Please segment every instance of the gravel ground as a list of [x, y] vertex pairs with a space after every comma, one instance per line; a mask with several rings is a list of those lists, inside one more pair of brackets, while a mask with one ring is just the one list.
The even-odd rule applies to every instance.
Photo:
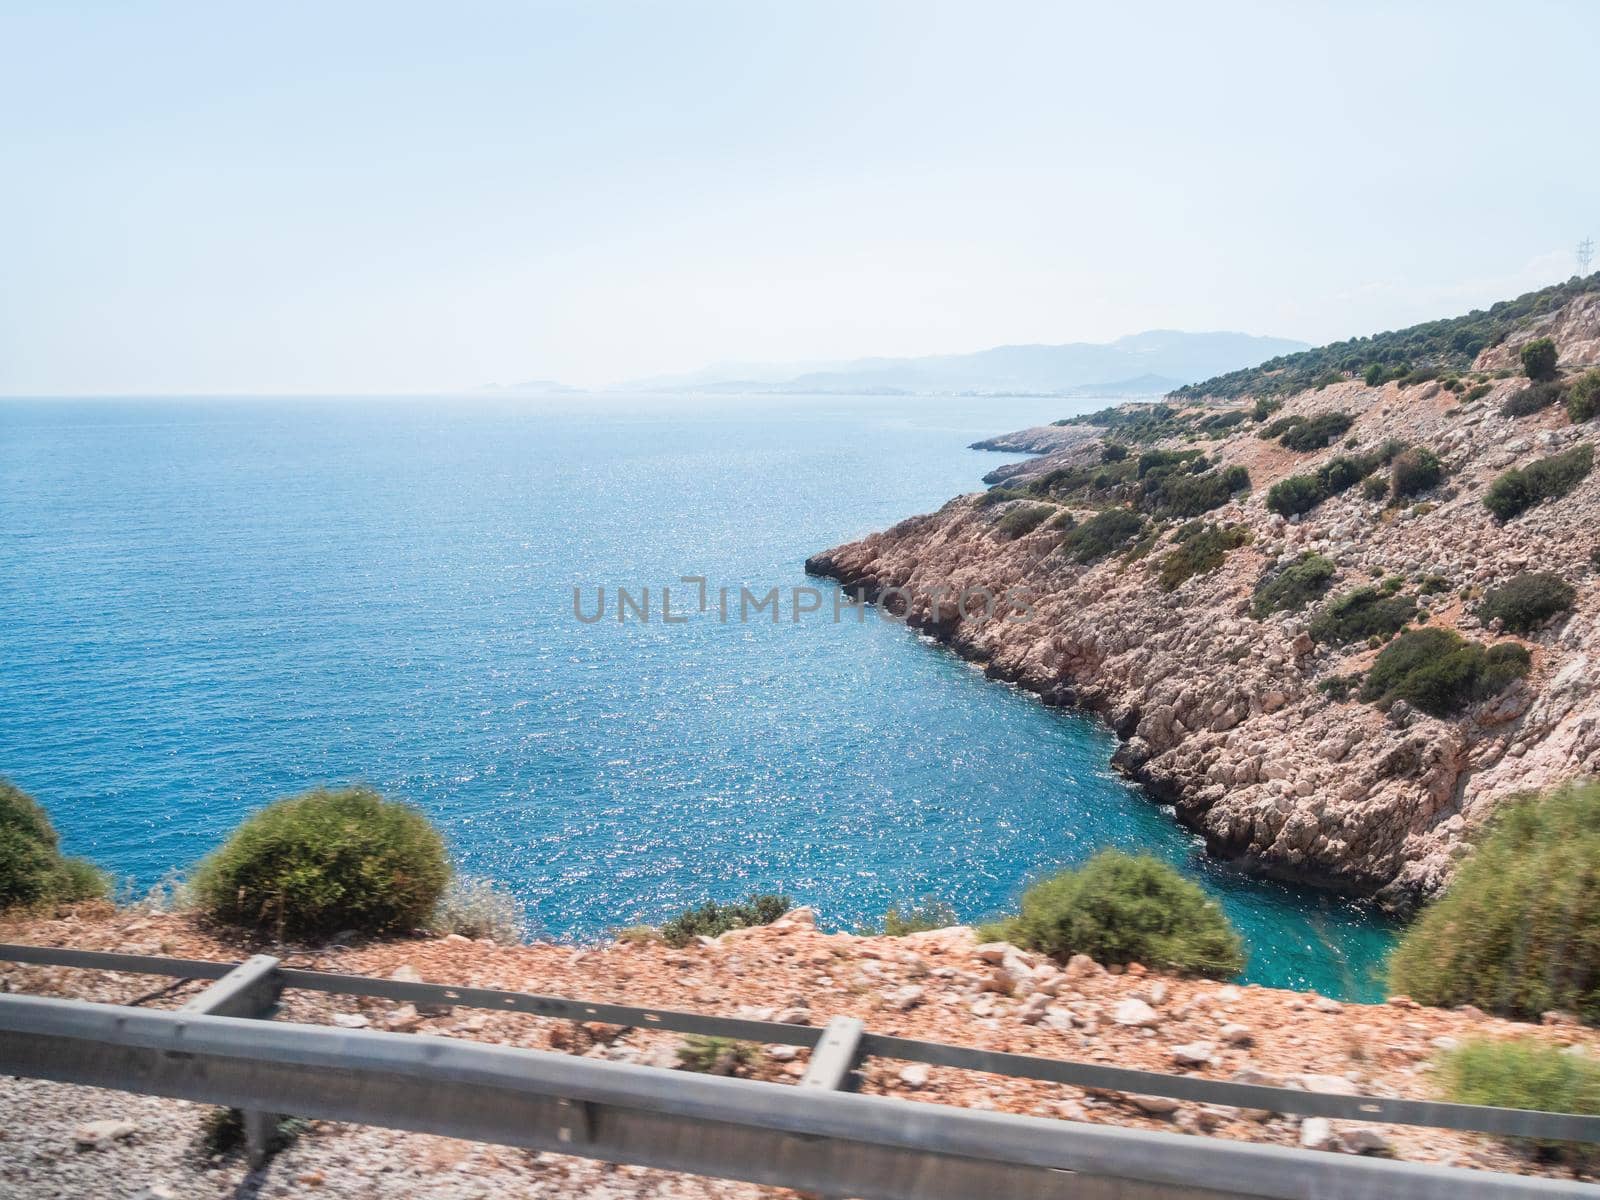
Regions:
[[[208, 1106], [34, 1080], [0, 1080], [0, 1199], [15, 1200], [245, 1200], [324, 1194], [355, 1200], [402, 1198], [422, 1200], [499, 1200], [503, 1198], [585, 1197], [589, 1200], [742, 1200], [789, 1194], [759, 1187], [431, 1136], [325, 1122], [310, 1122], [259, 1171], [248, 1171], [240, 1148], [218, 1156], [207, 1152], [204, 1127], [216, 1110]], [[74, 1133], [92, 1121], [117, 1121], [132, 1127], [90, 1148], [78, 1144]]]

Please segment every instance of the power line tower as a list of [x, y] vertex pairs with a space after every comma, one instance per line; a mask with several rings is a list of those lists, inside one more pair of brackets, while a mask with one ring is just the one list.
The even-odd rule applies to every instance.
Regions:
[[1586, 275], [1594, 253], [1594, 243], [1592, 238], [1586, 237], [1578, 244], [1576, 255], [1579, 276]]

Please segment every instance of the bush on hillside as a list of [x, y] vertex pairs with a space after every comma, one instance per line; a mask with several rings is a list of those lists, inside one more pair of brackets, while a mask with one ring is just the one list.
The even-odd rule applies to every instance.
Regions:
[[1558, 350], [1553, 340], [1547, 337], [1541, 337], [1530, 341], [1523, 346], [1520, 356], [1524, 372], [1529, 379], [1537, 381], [1551, 380], [1555, 377], [1558, 359]]
[[1060, 544], [1061, 552], [1073, 561], [1083, 564], [1092, 564], [1133, 541], [1144, 529], [1144, 518], [1128, 508], [1113, 508], [1097, 514], [1068, 532]]
[[1198, 474], [1181, 474], [1162, 479], [1157, 487], [1146, 489], [1149, 504], [1159, 516], [1185, 519], [1200, 516], [1229, 502], [1237, 493], [1249, 491], [1251, 485], [1247, 470], [1240, 465], [1223, 469], [1206, 471]]
[[1514, 418], [1531, 415], [1552, 406], [1563, 399], [1566, 390], [1557, 381], [1532, 383], [1510, 396], [1503, 404], [1501, 410], [1504, 415]]
[[59, 848], [59, 839], [44, 810], [34, 799], [7, 781], [0, 778], [0, 909], [73, 902], [105, 896], [109, 888], [105, 876], [85, 860], [62, 857]]
[[1425, 1004], [1443, 1006], [1470, 1004], [1504, 1016], [1533, 1021], [1552, 1009], [1571, 1013], [1590, 1023], [1600, 1022], [1600, 871], [1600, 781], [1563, 788], [1543, 798], [1524, 798], [1510, 803], [1492, 821], [1443, 894], [1422, 912], [1400, 941], [1388, 965], [1391, 986]]
[[1267, 440], [1272, 440], [1280, 437], [1289, 431], [1305, 423], [1306, 417], [1295, 415], [1291, 415], [1275, 419], [1257, 432], [1258, 439]]
[[1266, 498], [1266, 505], [1269, 510], [1284, 516], [1300, 515], [1310, 511], [1326, 498], [1326, 493], [1317, 477], [1310, 475], [1297, 475], [1284, 478], [1272, 486]]
[[1495, 479], [1485, 494], [1484, 506], [1502, 521], [1507, 521], [1546, 500], [1565, 497], [1591, 472], [1594, 448], [1587, 444], [1581, 444], [1563, 453], [1535, 461], [1525, 468], [1513, 468]]
[[1383, 649], [1366, 675], [1360, 699], [1384, 706], [1403, 700], [1425, 713], [1442, 719], [1454, 716], [1470, 704], [1492, 697], [1528, 673], [1532, 663], [1527, 651], [1514, 643], [1502, 643], [1489, 647], [1465, 639], [1450, 629], [1431, 627], [1404, 632]]
[[[1600, 1063], [1568, 1049], [1530, 1039], [1496, 1040], [1478, 1037], [1446, 1053], [1441, 1064], [1445, 1094], [1452, 1103], [1585, 1115], [1600, 1115]], [[1592, 1145], [1535, 1139], [1524, 1144], [1551, 1159], [1590, 1159], [1597, 1151]]]
[[1348, 413], [1334, 412], [1320, 415], [1295, 426], [1284, 433], [1280, 440], [1282, 445], [1293, 451], [1306, 452], [1323, 448], [1348, 431], [1354, 423], [1354, 418]]
[[1148, 855], [1133, 856], [1110, 850], [1101, 852], [1081, 868], [1069, 870], [1031, 886], [1023, 893], [1018, 914], [1002, 924], [1001, 933], [1008, 941], [1062, 959], [1081, 953], [1106, 965], [1138, 962], [1150, 967], [1216, 977], [1232, 976], [1244, 967], [1242, 942], [1215, 900], [1168, 865]]
[[1411, 621], [1416, 613], [1416, 602], [1409, 597], [1391, 594], [1379, 588], [1363, 587], [1344, 594], [1328, 604], [1311, 623], [1309, 631], [1316, 641], [1333, 646], [1341, 646], [1375, 637], [1387, 639]]
[[1117, 442], [1104, 442], [1101, 448], [1101, 461], [1108, 464], [1125, 460], [1129, 453], [1127, 446]]
[[1600, 369], [1589, 371], [1575, 381], [1568, 392], [1567, 406], [1569, 417], [1573, 423], [1584, 423], [1600, 415]]
[[1030, 533], [1057, 511], [1053, 506], [1042, 504], [1020, 504], [1004, 513], [997, 525], [998, 531], [1004, 536], [1015, 539]]
[[1430, 450], [1418, 447], [1407, 450], [1396, 457], [1391, 469], [1391, 486], [1393, 494], [1397, 499], [1419, 495], [1437, 486], [1444, 479], [1444, 469], [1441, 460]]
[[1161, 590], [1171, 592], [1191, 577], [1212, 572], [1222, 565], [1230, 551], [1249, 542], [1251, 534], [1243, 525], [1216, 525], [1193, 521], [1177, 530], [1174, 536], [1179, 545], [1161, 560], [1158, 577]]
[[690, 909], [662, 925], [660, 935], [668, 945], [679, 948], [689, 945], [699, 936], [715, 937], [735, 929], [771, 924], [792, 908], [793, 904], [789, 896], [773, 894], [758, 894], [740, 902], [725, 904], [709, 901], [696, 908]]
[[1488, 592], [1477, 612], [1479, 619], [1486, 624], [1499, 618], [1504, 629], [1516, 633], [1529, 633], [1556, 615], [1570, 609], [1576, 597], [1575, 588], [1553, 572], [1530, 572], [1515, 576], [1499, 587]]
[[1263, 576], [1255, 589], [1252, 606], [1253, 614], [1259, 619], [1281, 611], [1297, 611], [1327, 592], [1335, 573], [1335, 565], [1327, 557], [1307, 552], [1293, 563]]
[[332, 791], [320, 789], [272, 803], [247, 819], [221, 847], [198, 865], [191, 886], [199, 907], [217, 920], [285, 938], [311, 939], [348, 931], [369, 935], [402, 933], [427, 925], [451, 875], [442, 837], [418, 810], [360, 787]]
[[890, 906], [879, 923], [864, 925], [860, 932], [866, 936], [880, 935], [894, 937], [901, 937], [914, 933], [950, 928], [961, 923], [955, 911], [948, 903], [934, 897], [926, 897], [918, 901]]

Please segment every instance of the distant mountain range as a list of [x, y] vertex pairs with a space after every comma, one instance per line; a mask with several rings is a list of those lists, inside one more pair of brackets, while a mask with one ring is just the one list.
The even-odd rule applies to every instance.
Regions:
[[[839, 362], [778, 364], [726, 363], [689, 373], [633, 380], [602, 390], [642, 392], [805, 394], [985, 394], [1113, 397], [1159, 395], [1189, 384], [1309, 348], [1304, 342], [1232, 332], [1188, 332], [1154, 329], [1105, 343], [1003, 346], [972, 353], [904, 358], [875, 357]], [[579, 391], [553, 380], [541, 379], [477, 389], [507, 395], [538, 395]]]
[[629, 390], [671, 391], [852, 394], [953, 393], [1143, 395], [1162, 394], [1188, 383], [1307, 348], [1303, 342], [1231, 332], [1194, 333], [1156, 329], [1107, 342], [1004, 346], [973, 353], [906, 358], [868, 358], [833, 364], [725, 365], [683, 375], [637, 380], [624, 385]]

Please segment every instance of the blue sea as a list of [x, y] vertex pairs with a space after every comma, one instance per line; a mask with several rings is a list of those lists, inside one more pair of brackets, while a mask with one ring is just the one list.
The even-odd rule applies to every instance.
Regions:
[[[1180, 866], [1220, 899], [1250, 945], [1246, 980], [1370, 998], [1392, 930], [1361, 907], [1245, 877], [1204, 857], [1195, 839], [1107, 765], [1115, 741], [1104, 727], [995, 682], [896, 623], [821, 615], [723, 622], [715, 618], [715, 589], [805, 587], [804, 557], [970, 492], [1005, 457], [965, 449], [973, 439], [1067, 414], [1062, 401], [988, 398], [577, 396], [553, 398], [104, 400], [0, 401], [0, 771], [47, 806], [68, 849], [143, 887], [195, 862], [256, 806], [315, 785], [360, 781], [424, 807], [445, 831], [460, 869], [510, 887], [542, 935], [585, 940], [630, 923], [657, 922], [698, 901], [777, 890], [814, 905], [833, 928], [853, 928], [896, 903], [934, 895], [971, 920], [1003, 911], [1030, 881], [1111, 846], [1150, 851]], [[713, 612], [669, 625], [659, 621], [659, 588], [672, 586], [674, 612], [698, 608], [689, 575], [707, 578]], [[652, 591], [652, 620], [615, 620], [615, 588]], [[587, 616], [605, 586], [609, 619], [575, 620], [574, 588]]]

